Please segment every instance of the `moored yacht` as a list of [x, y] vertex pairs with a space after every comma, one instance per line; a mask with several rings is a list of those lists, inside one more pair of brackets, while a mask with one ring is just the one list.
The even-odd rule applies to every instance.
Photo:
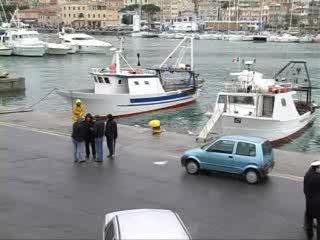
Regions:
[[315, 117], [315, 111], [317, 107], [311, 100], [311, 92], [312, 88], [305, 62], [299, 61], [291, 61], [283, 68], [271, 79], [264, 78], [262, 73], [252, 70], [253, 61], [246, 61], [244, 65], [248, 68], [240, 72], [231, 74], [233, 81], [226, 83], [224, 91], [219, 93], [213, 110], [208, 113], [210, 119], [200, 133], [198, 139], [206, 140], [210, 133], [223, 134], [234, 134], [256, 136], [263, 137], [268, 139], [275, 144], [290, 140], [294, 137], [298, 136], [306, 127], [314, 121]]
[[72, 33], [70, 34], [63, 31], [59, 33], [59, 37], [62, 41], [62, 43], [70, 44], [72, 47], [72, 49], [75, 48], [77, 53], [106, 53], [108, 50], [112, 45], [109, 43], [104, 41], [98, 40], [89, 35], [81, 33]]
[[69, 46], [65, 44], [51, 43], [47, 43], [47, 54], [52, 55], [65, 55], [69, 53], [70, 49], [70, 47]]
[[[86, 106], [87, 111], [94, 114], [105, 115], [110, 113], [116, 116], [126, 116], [163, 109], [179, 107], [190, 103], [196, 100], [199, 95], [202, 81], [198, 80], [198, 76], [193, 69], [193, 38], [184, 38], [171, 54], [162, 62], [158, 68], [146, 69], [132, 67], [122, 53], [122, 47], [114, 53], [112, 64], [109, 67], [100, 69], [92, 69], [91, 73], [94, 86], [94, 89], [82, 90], [59, 90], [58, 93], [69, 101], [73, 101], [76, 98], [80, 98]], [[189, 64], [183, 63], [184, 55], [188, 49], [191, 54], [191, 61]], [[171, 64], [171, 62], [174, 56], [178, 56], [178, 60]], [[125, 64], [125, 69], [121, 66]]]

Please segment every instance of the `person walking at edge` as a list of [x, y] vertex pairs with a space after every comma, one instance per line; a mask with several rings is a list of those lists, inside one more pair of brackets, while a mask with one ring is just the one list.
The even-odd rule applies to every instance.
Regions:
[[73, 122], [77, 122], [79, 118], [84, 118], [85, 113], [85, 109], [83, 104], [81, 100], [77, 98], [75, 106], [73, 108], [73, 116], [72, 118]]
[[306, 200], [305, 224], [305, 228], [308, 240], [314, 239], [313, 238], [313, 220], [316, 219], [317, 221], [317, 240], [320, 240], [320, 161], [316, 161], [311, 164], [311, 166], [304, 177], [304, 192]]
[[85, 161], [84, 156], [84, 143], [86, 131], [84, 124], [84, 121], [80, 118], [73, 124], [72, 133], [72, 138], [74, 149], [74, 161], [75, 163], [79, 162], [83, 162]]
[[91, 158], [90, 157], [90, 147], [91, 147], [93, 159], [94, 161], [96, 158], [95, 139], [93, 128], [94, 124], [93, 118], [91, 114], [89, 113], [88, 113], [85, 118], [85, 120], [84, 124], [86, 129], [85, 140], [86, 158], [87, 159]]
[[112, 115], [110, 114], [107, 115], [107, 120], [105, 132], [106, 139], [107, 143], [107, 148], [108, 146], [109, 153], [108, 157], [113, 157], [115, 150], [116, 140], [118, 136], [117, 125]]
[[97, 115], [96, 117], [95, 115], [95, 120], [96, 120], [94, 124], [93, 129], [95, 140], [95, 144], [97, 156], [96, 162], [103, 162], [103, 139], [105, 128], [105, 121], [103, 120]]

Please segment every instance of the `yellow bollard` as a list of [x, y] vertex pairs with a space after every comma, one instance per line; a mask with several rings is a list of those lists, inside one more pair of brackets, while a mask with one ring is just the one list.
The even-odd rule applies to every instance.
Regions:
[[158, 134], [162, 132], [161, 128], [161, 124], [159, 120], [152, 120], [149, 122], [149, 126], [152, 128], [153, 134]]

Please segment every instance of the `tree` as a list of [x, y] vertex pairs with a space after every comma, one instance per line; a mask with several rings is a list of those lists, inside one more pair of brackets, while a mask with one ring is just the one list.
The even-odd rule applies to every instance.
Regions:
[[143, 13], [144, 12], [147, 16], [148, 24], [150, 24], [152, 22], [153, 18], [153, 16], [161, 10], [160, 7], [157, 6], [153, 4], [146, 4], [142, 6]]
[[140, 5], [138, 4], [131, 4], [133, 5], [129, 5], [121, 9], [120, 12], [134, 11], [138, 10]]

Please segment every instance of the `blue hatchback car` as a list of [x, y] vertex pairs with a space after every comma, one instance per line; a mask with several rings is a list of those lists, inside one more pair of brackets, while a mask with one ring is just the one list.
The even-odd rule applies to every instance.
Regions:
[[243, 175], [246, 181], [251, 184], [255, 184], [261, 179], [265, 177], [274, 167], [274, 158], [272, 146], [268, 140], [263, 138], [257, 137], [231, 135], [229, 136], [224, 136], [214, 141], [199, 148], [192, 149], [185, 152], [181, 159], [182, 166], [186, 168], [186, 171], [190, 174], [194, 174], [198, 173], [200, 169], [211, 170]]

